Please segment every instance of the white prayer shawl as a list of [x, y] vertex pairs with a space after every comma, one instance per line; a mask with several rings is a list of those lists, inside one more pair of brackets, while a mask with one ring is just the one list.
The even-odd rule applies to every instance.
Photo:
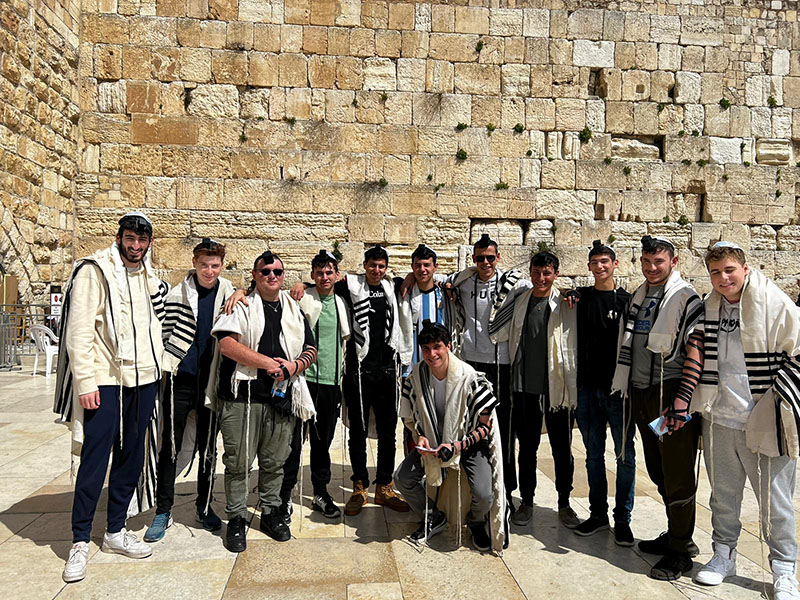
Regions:
[[[798, 458], [798, 424], [800, 413], [800, 313], [789, 297], [771, 280], [752, 267], [745, 280], [739, 305], [741, 337], [750, 389], [755, 405], [745, 426], [746, 444], [753, 451], [772, 457], [783, 455]], [[717, 344], [720, 308], [723, 296], [713, 290], [705, 299], [704, 336], [705, 360], [700, 383], [694, 392], [690, 410], [710, 414], [718, 395], [719, 381]]]
[[[399, 317], [401, 330], [408, 346], [410, 354], [407, 362], [403, 362], [403, 365], [409, 365], [413, 359], [414, 343], [414, 334], [415, 328], [419, 321], [422, 310], [422, 299], [424, 294], [415, 283], [408, 294], [404, 297], [398, 300]], [[441, 294], [440, 290], [435, 290], [430, 293]], [[436, 322], [437, 316], [433, 315], [432, 322]]]
[[[342, 373], [344, 367], [346, 347], [346, 341], [350, 338], [351, 334], [347, 308], [343, 299], [334, 294], [334, 299], [337, 317], [339, 325], [341, 349], [340, 347], [341, 363], [337, 372]], [[317, 323], [323, 307], [320, 298], [319, 293], [316, 288], [311, 288], [306, 290], [305, 294], [299, 302], [299, 306], [307, 318], [312, 329], [313, 330]]]
[[[256, 352], [265, 327], [265, 319], [262, 299], [256, 289], [247, 296], [248, 307], [239, 302], [231, 315], [220, 315], [212, 329], [212, 334], [219, 332], [228, 332], [231, 317], [237, 319], [239, 334], [238, 341]], [[305, 318], [297, 302], [292, 299], [286, 291], [280, 291], [279, 296], [282, 311], [281, 322], [280, 344], [289, 361], [296, 360], [302, 352], [305, 338]], [[300, 373], [291, 378], [292, 414], [305, 422], [314, 417], [316, 413], [304, 375]], [[232, 397], [236, 397], [240, 383], [255, 380], [258, 372], [257, 368], [236, 363], [231, 382]], [[217, 413], [221, 408], [215, 391], [205, 402]], [[209, 377], [209, 388], [216, 390], [216, 376], [212, 386], [212, 377]], [[215, 355], [219, 353], [219, 345], [216, 346]]]
[[[673, 270], [664, 287], [664, 295], [657, 308], [657, 314], [648, 337], [646, 348], [652, 352], [661, 355], [664, 363], [671, 362], [679, 357], [689, 335], [694, 329], [702, 316], [702, 303], [697, 293], [691, 285], [683, 279], [677, 270]], [[620, 329], [617, 364], [612, 383], [611, 393], [619, 392], [624, 399], [628, 395], [632, 357], [633, 331], [641, 305], [647, 295], [648, 285], [646, 281], [638, 287], [631, 298], [628, 310], [620, 321]]]
[[[464, 439], [479, 423], [481, 412], [490, 409], [492, 422], [496, 425], [496, 415], [494, 409], [498, 402], [491, 390], [491, 385], [484, 376], [450, 352], [446, 384], [445, 412], [441, 437], [439, 433], [430, 368], [424, 361], [417, 363], [405, 381], [400, 405], [399, 416], [411, 431], [415, 440], [421, 435], [427, 438], [434, 449], [443, 442], [452, 442]], [[492, 470], [493, 502], [489, 516], [492, 550], [501, 552], [505, 537], [505, 496], [502, 467], [502, 453], [499, 430], [494, 426], [487, 440], [490, 448], [489, 459]], [[424, 454], [421, 458], [426, 477], [426, 484], [435, 487], [441, 486], [444, 480], [444, 469], [460, 470], [460, 454], [456, 454], [447, 462], [428, 454]]]
[[[353, 306], [353, 312], [352, 335], [356, 343], [357, 358], [359, 363], [367, 356], [372, 337], [369, 327], [369, 287], [364, 274], [357, 275], [347, 274], [346, 279]], [[411, 360], [411, 344], [407, 337], [408, 333], [401, 330], [398, 314], [398, 307], [393, 282], [387, 278], [383, 278], [380, 283], [384, 291], [387, 310], [387, 320], [384, 331], [379, 339], [386, 342], [397, 353], [404, 365]]]
[[[552, 286], [548, 300], [550, 314], [547, 325], [547, 348], [548, 392], [551, 411], [565, 408], [574, 409], [577, 405], [577, 311], [566, 306], [558, 289]], [[513, 314], [505, 329], [509, 344], [509, 355], [512, 365], [520, 348], [530, 300], [533, 290], [528, 290], [514, 299]]]
[[[114, 242], [109, 248], [100, 250], [91, 256], [75, 262], [65, 290], [64, 314], [61, 322], [60, 335], [63, 340], [69, 324], [70, 296], [75, 275], [88, 264], [94, 264], [99, 268], [106, 283], [106, 296], [104, 321], [114, 345], [115, 360], [120, 367], [120, 382], [122, 361], [135, 361], [135, 344], [130, 303], [123, 302], [123, 290], [127, 290], [127, 271], [120, 255], [118, 243]], [[54, 411], [60, 415], [62, 421], [70, 424], [72, 435], [72, 473], [76, 473], [77, 459], [81, 454], [84, 438], [84, 410], [79, 401], [77, 390], [73, 384], [69, 354], [64, 343], [59, 350]], [[155, 476], [158, 446], [158, 425], [160, 417], [160, 398], [156, 398], [154, 409], [145, 434], [145, 460], [143, 471], [127, 512], [128, 516], [132, 516], [153, 506], [155, 502]], [[145, 273], [145, 283], [151, 301], [153, 317], [149, 333], [151, 339], [161, 336], [162, 322], [165, 316], [165, 299], [170, 287], [156, 275], [147, 254], [142, 262]], [[124, 443], [124, 430], [120, 417], [120, 443]], [[122, 416], [122, 399], [120, 386], [119, 411]], [[161, 356], [155, 356], [159, 370]]]

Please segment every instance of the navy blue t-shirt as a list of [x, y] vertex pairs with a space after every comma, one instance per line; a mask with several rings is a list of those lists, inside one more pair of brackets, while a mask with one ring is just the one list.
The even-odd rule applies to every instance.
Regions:
[[209, 343], [211, 335], [210, 334], [215, 315], [215, 309], [214, 302], [219, 285], [218, 280], [212, 289], [202, 287], [197, 280], [198, 276], [194, 275], [194, 281], [198, 294], [198, 302], [197, 327], [194, 341], [178, 368], [178, 372], [187, 375], [196, 376], [200, 373], [206, 380], [213, 355], [213, 344]]

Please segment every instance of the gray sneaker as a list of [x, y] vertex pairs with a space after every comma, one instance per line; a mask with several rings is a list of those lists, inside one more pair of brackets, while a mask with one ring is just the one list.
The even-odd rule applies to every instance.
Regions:
[[516, 525], [523, 526], [529, 524], [532, 519], [533, 513], [533, 505], [523, 501], [511, 516], [511, 522]]

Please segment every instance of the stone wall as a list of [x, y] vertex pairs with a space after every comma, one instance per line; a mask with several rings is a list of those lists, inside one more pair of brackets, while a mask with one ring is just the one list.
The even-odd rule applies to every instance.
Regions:
[[619, 251], [623, 275], [636, 284], [638, 239], [646, 233], [669, 236], [680, 249], [680, 268], [704, 290], [708, 285], [701, 258], [709, 243], [722, 237], [740, 242], [755, 264], [793, 293], [800, 268], [797, 182], [800, 162], [800, 34], [795, 1], [648, 1], [476, 0], [433, 3], [359, 0], [83, 0], [79, 55], [81, 130], [76, 191], [78, 256], [108, 243], [121, 212], [141, 205], [156, 221], [155, 263], [174, 281], [189, 264], [191, 247], [204, 235], [228, 242], [233, 279], [241, 281], [253, 257], [270, 245], [298, 278], [319, 248], [338, 242], [348, 268], [357, 268], [365, 244], [386, 243], [399, 271], [405, 271], [410, 250], [421, 240], [439, 250], [444, 270], [465, 263], [469, 242], [488, 229], [501, 239], [504, 266], [525, 265], [533, 249], [552, 245], [562, 259], [562, 274], [585, 282], [587, 250], [593, 239], [610, 240]]
[[3, 0], [0, 4], [0, 182], [0, 263], [6, 272], [16, 275], [20, 281], [20, 297], [24, 301], [45, 299], [51, 282], [60, 283], [67, 274], [72, 258], [72, 238], [74, 226], [73, 183], [76, 173], [78, 126], [78, 36], [80, 12], [79, 0]]

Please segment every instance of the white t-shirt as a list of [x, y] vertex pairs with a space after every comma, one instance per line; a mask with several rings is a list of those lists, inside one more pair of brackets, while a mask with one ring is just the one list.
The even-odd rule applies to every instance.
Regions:
[[440, 440], [442, 435], [445, 415], [446, 397], [446, 383], [447, 379], [440, 380], [431, 373], [431, 378], [434, 395], [434, 403], [438, 427], [438, 433]]
[[711, 410], [714, 422], [735, 429], [743, 429], [754, 406], [754, 402], [751, 394], [742, 344], [738, 303], [732, 304], [723, 297], [720, 307], [718, 338], [718, 365], [719, 377], [718, 396]]

